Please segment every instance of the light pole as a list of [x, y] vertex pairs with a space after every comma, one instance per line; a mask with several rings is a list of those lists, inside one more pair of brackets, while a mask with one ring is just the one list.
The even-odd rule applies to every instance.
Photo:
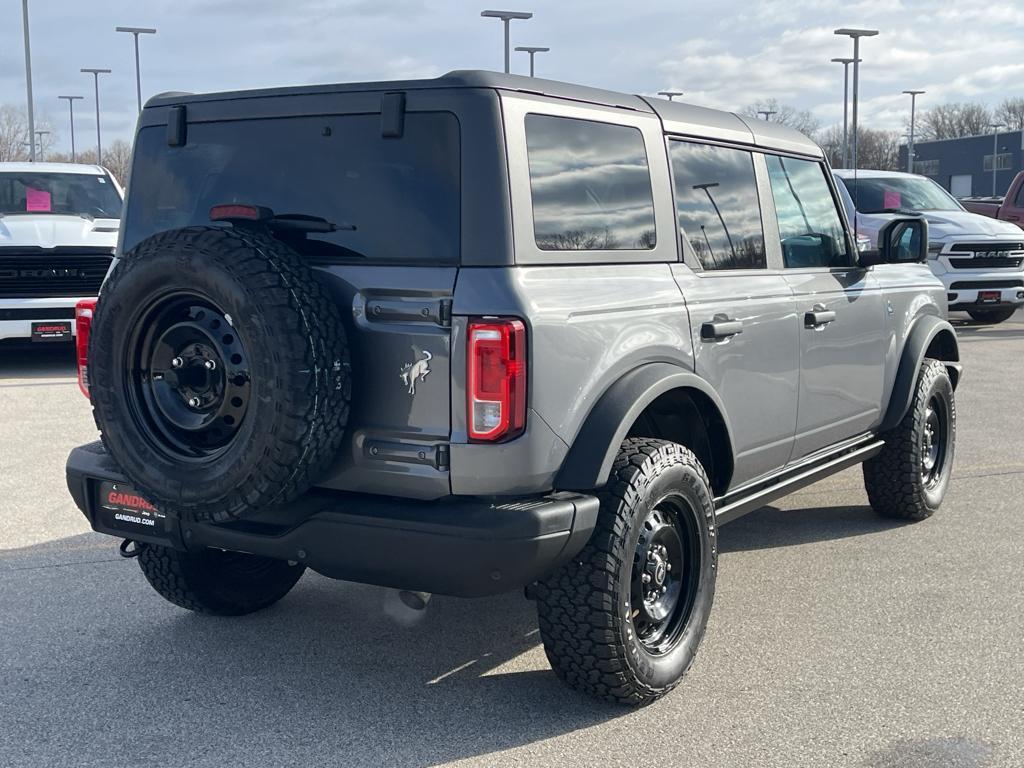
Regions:
[[777, 114], [777, 110], [757, 110], [757, 114], [764, 116], [765, 121], [770, 121], [770, 116]]
[[992, 196], [997, 197], [998, 142], [998, 129], [1006, 127], [1005, 124], [997, 124], [993, 123], [988, 126], [993, 130], [993, 144], [992, 167]]
[[34, 134], [37, 140], [36, 142], [39, 149], [38, 154], [38, 158], [41, 163], [44, 159], [43, 156], [44, 153], [43, 148], [43, 143], [42, 136], [51, 134], [49, 130], [35, 130]]
[[834, 63], [842, 63], [844, 66], [844, 85], [843, 108], [843, 133], [842, 156], [842, 167], [847, 167], [848, 151], [848, 117], [849, 95], [849, 64], [853, 62], [854, 58], [846, 58], [840, 57], [830, 59]]
[[111, 69], [93, 68], [83, 68], [79, 71], [83, 73], [91, 73], [94, 77], [96, 117], [97, 145], [97, 165], [102, 165], [101, 142], [100, 115], [100, 109], [98, 85], [98, 75], [111, 73]]
[[853, 81], [852, 104], [852, 130], [853, 136], [851, 157], [853, 170], [857, 170], [858, 154], [858, 117], [859, 95], [859, 64], [861, 60], [859, 54], [859, 41], [861, 37], [870, 37], [878, 35], [878, 30], [847, 28], [841, 28], [834, 31], [834, 34], [851, 37], [853, 41]]
[[913, 174], [914, 162], [914, 138], [915, 122], [916, 96], [926, 93], [924, 90], [905, 90], [901, 92], [911, 96], [911, 110], [910, 129], [908, 143], [908, 172]]
[[23, 18], [24, 50], [25, 55], [27, 99], [29, 143], [30, 151], [30, 161], [35, 161], [34, 105], [33, 100], [29, 27], [28, 0], [22, 1]]
[[719, 182], [710, 182], [693, 185], [694, 190], [700, 189], [705, 192], [715, 211], [726, 234], [733, 260], [735, 261], [737, 256], [730, 233], [718, 206], [711, 193], [711, 189], [719, 186]]
[[71, 144], [71, 157], [72, 163], [77, 162], [75, 145], [74, 128], [73, 101], [77, 100], [81, 100], [85, 97], [74, 95], [69, 96], [58, 96], [58, 98], [67, 100], [69, 105], [70, 130]]
[[130, 27], [117, 26], [114, 31], [120, 32], [131, 33], [134, 38], [134, 46], [136, 75], [137, 95], [138, 111], [141, 112], [142, 105], [141, 98], [141, 84], [140, 73], [139, 50], [139, 34], [155, 34], [157, 30], [152, 28]]
[[510, 73], [510, 43], [509, 24], [511, 20], [526, 20], [532, 18], [533, 14], [529, 12], [506, 11], [492, 10], [485, 10], [481, 12], [481, 17], [494, 18], [498, 18], [503, 21], [504, 29], [504, 73]]
[[665, 96], [669, 101], [673, 101], [675, 96], [682, 96], [684, 92], [674, 91], [659, 91], [657, 95]]
[[534, 77], [535, 70], [534, 63], [535, 54], [539, 52], [546, 52], [550, 51], [550, 47], [526, 46], [517, 46], [514, 50], [518, 52], [525, 52], [529, 54], [529, 69], [530, 77]]

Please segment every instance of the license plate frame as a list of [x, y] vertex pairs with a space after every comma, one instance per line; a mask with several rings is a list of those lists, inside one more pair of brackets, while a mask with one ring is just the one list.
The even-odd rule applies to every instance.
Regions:
[[997, 290], [980, 290], [978, 293], [978, 303], [983, 304], [998, 304], [1001, 300], [1001, 291]]
[[56, 342], [69, 341], [73, 338], [72, 329], [72, 323], [69, 321], [34, 321], [31, 325], [31, 340], [34, 342], [51, 343]]
[[96, 525], [102, 530], [129, 538], [168, 541], [173, 538], [170, 530], [171, 520], [142, 497], [134, 487], [127, 483], [103, 480], [94, 483], [94, 515]]

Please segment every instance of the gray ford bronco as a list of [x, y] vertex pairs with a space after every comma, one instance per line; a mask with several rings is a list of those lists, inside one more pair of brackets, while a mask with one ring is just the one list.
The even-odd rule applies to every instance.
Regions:
[[824, 477], [861, 463], [870, 504], [882, 516], [920, 521], [938, 509], [949, 484], [954, 451], [958, 344], [946, 315], [944, 289], [926, 266], [927, 223], [905, 216], [886, 224], [878, 250], [859, 253], [826, 161], [816, 144], [787, 128], [705, 108], [535, 79], [480, 72], [455, 72], [434, 80], [305, 87], [204, 95], [166, 94], [150, 100], [140, 118], [117, 260], [95, 306], [79, 307], [80, 363], [103, 442], [76, 448], [66, 464], [69, 490], [95, 530], [118, 537], [158, 594], [187, 609], [224, 616], [256, 611], [284, 597], [308, 567], [329, 577], [396, 588], [424, 600], [429, 593], [475, 597], [523, 587], [537, 604], [541, 637], [551, 665], [565, 682], [594, 696], [630, 704], [650, 703], [674, 687], [693, 661], [714, 600], [718, 526]]

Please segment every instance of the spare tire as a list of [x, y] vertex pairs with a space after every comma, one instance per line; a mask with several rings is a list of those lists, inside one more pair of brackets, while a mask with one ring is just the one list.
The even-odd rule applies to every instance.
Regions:
[[103, 288], [92, 329], [89, 352], [90, 391], [95, 419], [107, 450], [141, 494], [160, 510], [194, 521], [225, 521], [295, 499], [321, 477], [339, 449], [349, 412], [350, 364], [344, 329], [335, 303], [294, 249], [256, 228], [189, 227], [157, 234], [136, 246], [118, 263]]

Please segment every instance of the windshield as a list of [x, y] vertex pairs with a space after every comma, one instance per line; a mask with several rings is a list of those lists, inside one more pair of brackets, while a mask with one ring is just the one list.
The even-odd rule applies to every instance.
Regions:
[[112, 181], [105, 175], [89, 174], [41, 172], [0, 172], [0, 214], [65, 214], [85, 216], [93, 218], [120, 218], [122, 200]]
[[892, 176], [894, 177], [842, 178], [843, 182], [853, 199], [858, 211], [862, 213], [878, 213], [891, 210], [918, 211], [958, 211], [963, 210], [960, 204], [936, 183], [926, 178]]

